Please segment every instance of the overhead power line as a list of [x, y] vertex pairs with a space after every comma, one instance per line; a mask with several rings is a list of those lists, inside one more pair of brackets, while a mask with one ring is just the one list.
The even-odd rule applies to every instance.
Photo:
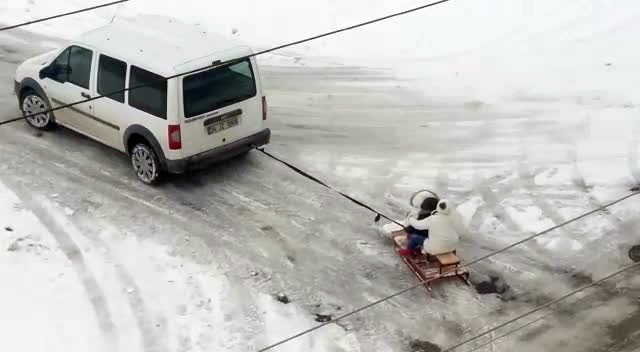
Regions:
[[329, 321], [325, 322], [284, 339], [258, 350], [258, 352], [262, 352], [270, 350], [276, 347], [326, 326], [344, 319], [394, 298], [423, 285], [434, 281], [458, 269], [471, 266], [475, 264], [527, 242], [562, 227], [577, 221], [608, 208], [625, 200], [640, 194], [640, 192], [634, 192], [603, 205], [595, 209], [538, 233], [534, 234], [512, 244], [483, 256], [456, 268], [444, 270], [443, 273], [429, 280], [420, 281], [419, 283], [404, 289], [361, 307], [346, 313]]
[[448, 2], [453, 0], [441, 0], [427, 4], [367, 21], [339, 29], [292, 42], [274, 47], [235, 59], [215, 63], [209, 66], [170, 76], [144, 84], [131, 87], [79, 101], [63, 105], [53, 108], [41, 111], [41, 112], [14, 118], [0, 122], [0, 126], [27, 118], [33, 117], [38, 115], [57, 111], [66, 108], [100, 99], [106, 97], [116, 95], [125, 92], [161, 83], [167, 80], [207, 70], [216, 67], [243, 60], [304, 43], [348, 31], [393, 18], [415, 12], [441, 4]]
[[[491, 333], [512, 323], [560, 302], [585, 290], [599, 284], [625, 272], [640, 266], [640, 262], [625, 267], [603, 278], [581, 287], [547, 303], [537, 307], [513, 318], [492, 328], [472, 337], [462, 341], [442, 351], [443, 352], [450, 352], [468, 343], [476, 340], [481, 337]], [[499, 337], [500, 338], [518, 330], [519, 328]]]
[[30, 21], [4, 27], [0, 27], [0, 31], [10, 30], [13, 29], [25, 26], [43, 22], [80, 13], [91, 11], [97, 9], [111, 6], [123, 3], [130, 1], [131, 0], [121, 0], [94, 6], [85, 8], [73, 11], [52, 16], [35, 20]]
[[509, 331], [484, 343], [473, 348], [466, 352], [473, 352], [479, 349], [491, 344], [496, 341], [515, 333], [540, 321], [556, 313], [554, 310], [548, 313], [527, 323]]

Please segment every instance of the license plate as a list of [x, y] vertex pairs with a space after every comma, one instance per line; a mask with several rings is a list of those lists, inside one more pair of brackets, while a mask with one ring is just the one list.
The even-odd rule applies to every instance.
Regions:
[[239, 123], [239, 118], [240, 117], [236, 116], [235, 117], [231, 117], [218, 122], [211, 125], [207, 126], [207, 130], [209, 135], [220, 132], [233, 127], [237, 126]]

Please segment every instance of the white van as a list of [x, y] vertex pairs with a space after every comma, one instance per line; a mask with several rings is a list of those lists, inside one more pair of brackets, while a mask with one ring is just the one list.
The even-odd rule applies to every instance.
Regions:
[[[135, 20], [119, 21], [84, 34], [61, 49], [27, 60], [16, 70], [15, 89], [22, 112], [27, 115], [63, 105], [141, 85], [153, 84], [48, 113], [28, 118], [27, 122], [37, 129], [49, 129], [56, 125], [62, 125], [130, 155], [133, 168], [140, 180], [148, 184], [156, 183], [163, 172], [180, 173], [247, 152], [253, 147], [264, 145], [270, 142], [270, 130], [263, 126], [267, 116], [266, 100], [263, 95], [258, 67], [254, 58], [242, 59], [219, 67], [215, 64], [245, 57], [253, 53], [250, 49], [222, 36], [208, 33], [196, 26], [190, 26], [168, 18], [144, 17]], [[167, 80], [162, 79], [209, 67], [213, 68]]]

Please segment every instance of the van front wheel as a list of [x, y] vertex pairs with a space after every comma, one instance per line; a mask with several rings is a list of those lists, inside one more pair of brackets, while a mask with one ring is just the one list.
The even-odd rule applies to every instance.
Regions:
[[29, 125], [40, 130], [49, 130], [53, 128], [55, 124], [52, 118], [52, 113], [48, 111], [48, 107], [43, 98], [33, 91], [29, 91], [21, 97], [21, 109]]
[[133, 168], [138, 178], [147, 185], [156, 184], [160, 178], [160, 164], [154, 149], [143, 143], [139, 143], [134, 146], [130, 154]]

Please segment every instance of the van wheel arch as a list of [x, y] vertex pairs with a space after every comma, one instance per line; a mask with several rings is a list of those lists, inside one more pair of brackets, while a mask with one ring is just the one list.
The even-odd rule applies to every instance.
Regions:
[[31, 78], [25, 78], [20, 82], [19, 87], [19, 94], [18, 98], [22, 98], [27, 92], [31, 91], [36, 93], [42, 97], [47, 99], [48, 102], [48, 97], [38, 82]]
[[140, 125], [132, 125], [127, 128], [124, 134], [123, 142], [126, 152], [130, 155], [133, 148], [139, 143], [144, 143], [153, 149], [157, 156], [164, 172], [167, 170], [167, 162], [162, 148], [160, 144], [153, 134], [146, 128]]
[[[48, 109], [52, 109], [49, 97], [44, 90], [37, 81], [32, 78], [26, 78], [21, 81], [17, 90], [18, 92], [17, 97], [19, 102], [21, 103], [24, 96], [31, 92], [35, 93], [41, 97], [44, 101]], [[55, 112], [51, 110], [50, 115], [54, 124], [56, 120]]]

